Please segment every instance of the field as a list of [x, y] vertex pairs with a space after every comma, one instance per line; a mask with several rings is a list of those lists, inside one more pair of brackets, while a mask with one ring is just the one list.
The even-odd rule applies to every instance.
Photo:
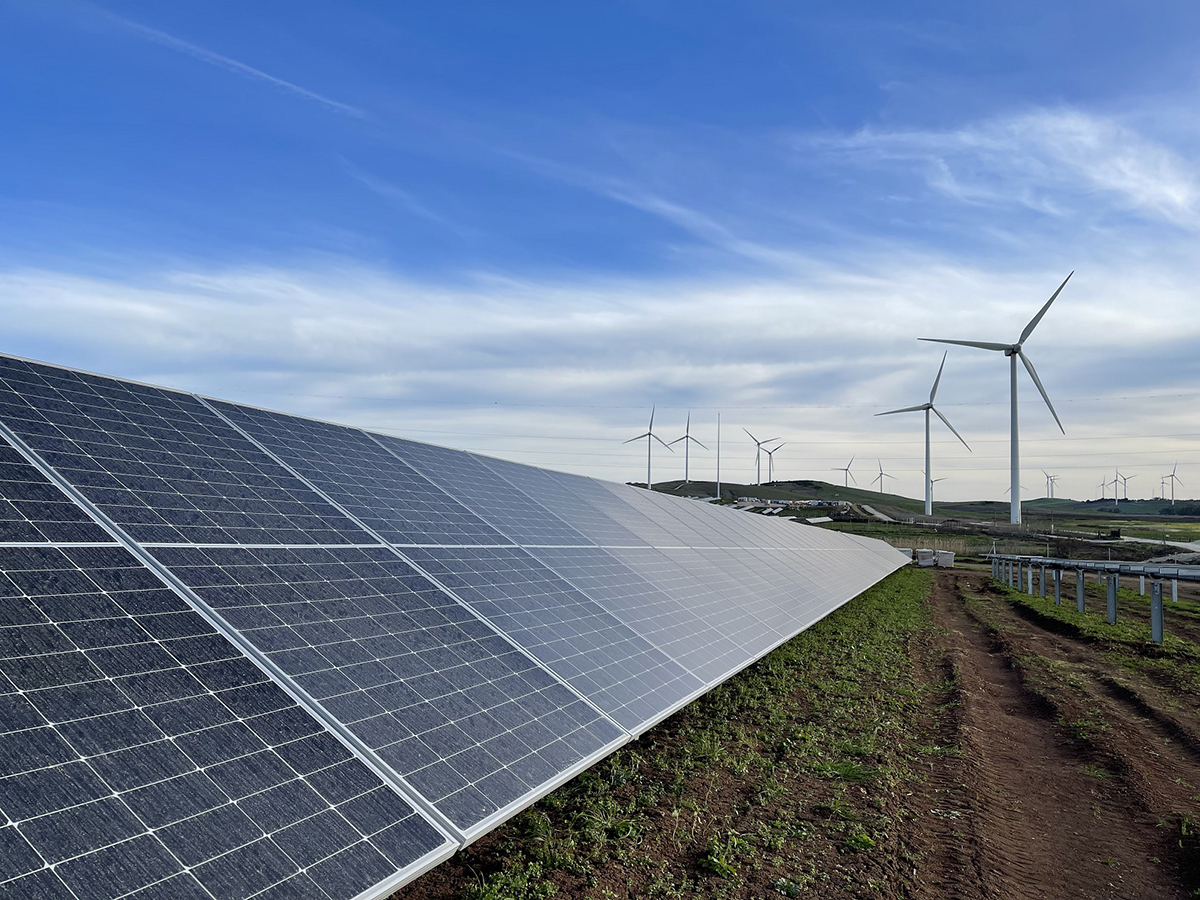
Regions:
[[[1010, 591], [977, 571], [905, 570], [896, 574], [396, 895], [406, 899], [773, 897], [852, 898], [1116, 897], [1169, 898], [1200, 896], [1200, 713], [1200, 598], [1189, 593], [1167, 611], [1167, 644], [1149, 645], [1145, 598], [1123, 589], [1118, 624]], [[1102, 610], [1096, 586], [1089, 586], [1089, 609]]]

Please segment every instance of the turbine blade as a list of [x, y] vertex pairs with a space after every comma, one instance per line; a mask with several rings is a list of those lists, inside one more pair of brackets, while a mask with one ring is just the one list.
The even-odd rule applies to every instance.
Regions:
[[1022, 351], [1018, 351], [1018, 355], [1026, 368], [1063, 434], [1065, 435], [1065, 431], [1059, 418], [1031, 362], [1028, 358]]
[[903, 408], [875, 414], [875, 416], [881, 416], [914, 411], [921, 411], [927, 408], [929, 404], [921, 404], [923, 405]]
[[944, 367], [948, 351], [945, 351], [944, 355], [932, 388], [929, 397], [929, 403], [933, 404], [936, 395]]
[[1073, 274], [1072, 271], [1040, 310], [1029, 322], [1021, 334], [1018, 343], [1023, 344], [1033, 331]]
[[650, 418], [648, 431], [652, 432], [653, 428], [653, 424], [656, 408], [657, 407], [652, 405], [652, 410]]
[[851, 460], [846, 468], [849, 469], [852, 465], [856, 457], [853, 454]]
[[1011, 349], [1011, 345], [992, 342], [972, 341], [928, 338], [918, 338], [918, 340], [964, 346], [997, 351], [1006, 351]]
[[652, 435], [648, 432], [622, 442], [625, 444], [640, 440], [651, 436]]
[[969, 451], [973, 452], [967, 443], [952, 425], [946, 417], [935, 407], [929, 407], [934, 413], [955, 435]]
[[743, 431], [757, 444], [761, 444], [753, 434], [749, 432], [746, 428], [743, 427]]
[[688, 439], [697, 444], [701, 447], [707, 450], [707, 446], [705, 445], [697, 439], [689, 436]]
[[670, 445], [665, 442], [660, 438], [656, 435], [651, 434], [648, 436], [658, 441], [661, 445], [668, 449], [669, 451], [674, 452]]
[[853, 483], [857, 484], [857, 482], [855, 478], [852, 473], [847, 470], [847, 473]]

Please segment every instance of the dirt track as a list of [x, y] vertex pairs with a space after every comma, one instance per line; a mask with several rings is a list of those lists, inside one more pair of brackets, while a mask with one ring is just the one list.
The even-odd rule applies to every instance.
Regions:
[[[940, 649], [957, 675], [959, 707], [953, 714], [956, 742], [963, 752], [930, 779], [924, 798], [939, 803], [957, 827], [941, 829], [938, 837], [947, 844], [931, 856], [938, 862], [915, 887], [914, 896], [1058, 898], [1174, 898], [1187, 896], [1174, 871], [1169, 836], [1157, 828], [1156, 807], [1174, 798], [1143, 796], [1136, 778], [1128, 777], [1147, 767], [1136, 756], [1161, 768], [1163, 764], [1196, 784], [1196, 758], [1177, 752], [1164, 736], [1121, 704], [1105, 700], [1098, 680], [1084, 681], [1085, 697], [1046, 698], [1016, 660], [1035, 652], [1056, 663], [1103, 677], [1110, 667], [1089, 649], [1063, 638], [1040, 634], [1001, 601], [989, 600], [979, 576], [942, 573], [930, 597], [935, 621], [947, 630]], [[1105, 718], [1123, 734], [1112, 749], [1077, 735], [1069, 724], [1072, 702], [1083, 712], [1088, 700], [1105, 703]], [[966, 604], [959, 585], [986, 598]]]

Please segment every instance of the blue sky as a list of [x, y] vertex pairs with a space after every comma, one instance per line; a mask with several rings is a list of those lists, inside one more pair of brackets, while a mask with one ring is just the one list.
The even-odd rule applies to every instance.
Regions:
[[[688, 408], [708, 444], [719, 408], [731, 443], [741, 426], [781, 433], [791, 442], [775, 459], [783, 477], [827, 477], [852, 454], [896, 473], [899, 491], [921, 492], [920, 420], [872, 416], [875, 411], [923, 401], [941, 355], [917, 335], [1011, 340], [1070, 269], [1078, 273], [1027, 347], [1068, 428], [1064, 439], [1031, 389], [1022, 395], [1027, 488], [1040, 495], [1040, 467], [1062, 472], [1065, 492], [1085, 498], [1113, 465], [1139, 473], [1130, 490], [1149, 495], [1176, 458], [1200, 480], [1200, 176], [1200, 8], [1195, 3], [815, 4], [755, 3], [89, 3], [0, 1], [0, 299], [2, 351], [162, 383], [623, 481], [644, 477], [636, 448], [620, 446], [657, 403], [665, 436], [676, 436]], [[1003, 361], [969, 350], [952, 350], [939, 398], [975, 454], [938, 435], [941, 497], [1000, 496], [1006, 482], [1006, 382]], [[725, 477], [749, 478], [752, 451], [728, 442]], [[661, 476], [678, 476], [679, 461], [663, 454]], [[700, 451], [696, 474], [711, 475], [712, 459]]]

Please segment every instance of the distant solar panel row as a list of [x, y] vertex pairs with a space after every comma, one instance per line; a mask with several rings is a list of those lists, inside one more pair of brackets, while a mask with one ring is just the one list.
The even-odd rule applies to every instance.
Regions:
[[899, 567], [905, 559], [880, 543], [718, 509], [622, 486], [9, 357], [0, 357], [0, 715], [0, 898], [271, 900], [384, 896]]

